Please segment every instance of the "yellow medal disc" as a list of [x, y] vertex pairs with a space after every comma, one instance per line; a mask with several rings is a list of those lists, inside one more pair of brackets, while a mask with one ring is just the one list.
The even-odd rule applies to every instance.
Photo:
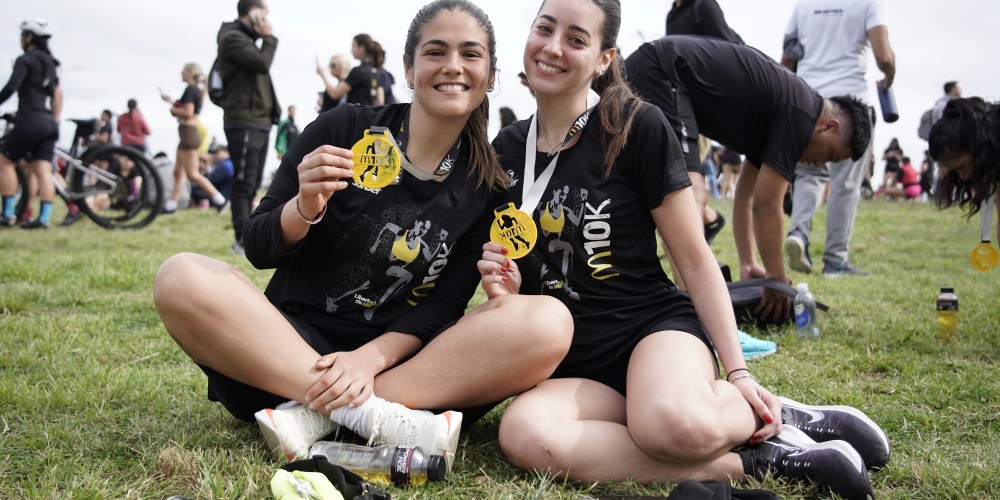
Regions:
[[389, 186], [399, 175], [401, 167], [401, 157], [398, 148], [384, 127], [374, 127], [364, 132], [364, 137], [357, 142], [351, 149], [354, 155], [353, 176], [354, 181], [362, 186], [373, 189], [379, 189]]
[[508, 250], [508, 258], [517, 259], [528, 254], [535, 245], [537, 238], [537, 228], [530, 215], [516, 208], [513, 203], [508, 203], [507, 207], [500, 210], [494, 210], [495, 219], [490, 229], [490, 240], [503, 246]]
[[969, 256], [970, 263], [974, 269], [983, 272], [989, 271], [995, 268], [1000, 260], [1000, 256], [995, 248], [991, 245], [989, 241], [983, 241], [972, 250]]

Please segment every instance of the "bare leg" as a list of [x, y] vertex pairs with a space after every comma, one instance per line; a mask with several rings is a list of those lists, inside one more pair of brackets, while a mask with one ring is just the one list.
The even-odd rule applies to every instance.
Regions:
[[[219, 193], [213, 184], [199, 171], [198, 158], [198, 150], [183, 150], [185, 156], [184, 167], [187, 178], [194, 184], [200, 187], [208, 195], [210, 202]], [[180, 158], [181, 151], [178, 151], [178, 158]]]
[[185, 253], [173, 256], [161, 266], [155, 278], [153, 295], [156, 308], [169, 334], [193, 360], [241, 382], [293, 400], [301, 400], [306, 391], [321, 374], [313, 368], [320, 355], [307, 344], [279, 312], [244, 274], [229, 264], [200, 255]]
[[398, 402], [412, 408], [458, 408], [492, 403], [529, 389], [549, 377], [569, 349], [573, 328], [568, 309], [552, 297], [511, 295], [495, 298], [470, 311], [457, 323], [432, 341], [408, 361], [376, 377], [376, 394], [388, 400]]
[[186, 169], [184, 164], [185, 158], [184, 154], [185, 150], [178, 149], [176, 153], [175, 167], [173, 172], [174, 178], [174, 185], [169, 200], [175, 202], [179, 200], [181, 195], [181, 191], [184, 186], [184, 180], [186, 177]]
[[500, 426], [500, 444], [507, 457], [519, 468], [551, 471], [575, 481], [623, 480], [631, 477], [643, 482], [743, 478], [743, 468], [740, 456], [727, 450], [750, 439], [755, 423], [751, 410], [737, 390], [728, 383], [715, 380], [714, 364], [702, 342], [685, 332], [659, 332], [640, 342], [631, 358], [628, 379], [628, 401], [614, 390], [593, 381], [578, 379], [549, 380], [515, 399], [508, 407]]
[[4, 155], [0, 154], [0, 195], [7, 196], [12, 196], [16, 193], [17, 187], [17, 179], [15, 171], [15, 163]]
[[[178, 254], [167, 260], [158, 271], [154, 285], [154, 302], [167, 331], [193, 360], [243, 383], [301, 402], [307, 390], [322, 374], [313, 367], [321, 355], [307, 344], [263, 294], [237, 269], [229, 264], [196, 254]], [[376, 394], [388, 400], [402, 403], [411, 408], [443, 408], [473, 406], [494, 402], [528, 389], [549, 376], [568, 350], [572, 333], [572, 321], [568, 311], [556, 299], [533, 296], [512, 296], [494, 299], [473, 310], [408, 361], [376, 377]], [[214, 290], [227, 290], [224, 296]]]

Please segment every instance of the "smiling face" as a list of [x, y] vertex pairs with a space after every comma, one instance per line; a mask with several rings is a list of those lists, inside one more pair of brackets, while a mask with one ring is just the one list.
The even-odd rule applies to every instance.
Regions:
[[611, 63], [614, 50], [601, 51], [601, 33], [605, 16], [602, 10], [592, 2], [576, 0], [549, 0], [544, 3], [535, 20], [525, 45], [523, 61], [530, 86], [539, 96], [554, 95], [585, 95], [589, 89], [594, 76], [602, 71]]
[[444, 118], [467, 118], [485, 99], [487, 88], [492, 85], [493, 73], [491, 69], [489, 40], [485, 31], [474, 18], [464, 12], [453, 10], [441, 10], [424, 26], [415, 45], [412, 65], [406, 65], [405, 72], [408, 84], [413, 83], [414, 105], [418, 105], [429, 114]]

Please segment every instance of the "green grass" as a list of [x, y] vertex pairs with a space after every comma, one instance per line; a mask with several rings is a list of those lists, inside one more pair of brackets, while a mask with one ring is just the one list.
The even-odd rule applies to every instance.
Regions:
[[[195, 251], [234, 263], [262, 287], [270, 276], [227, 253], [232, 236], [225, 218], [194, 210], [157, 219], [148, 229], [128, 232], [104, 231], [85, 219], [70, 227], [31, 232], [13, 228], [0, 233], [0, 498], [163, 498], [177, 494], [200, 498], [269, 498], [268, 480], [279, 465], [268, 456], [256, 427], [238, 422], [205, 397], [205, 377], [167, 336], [151, 304], [151, 282], [159, 264], [178, 251]], [[1000, 498], [1000, 346], [1000, 270], [982, 274], [971, 269], [966, 257], [978, 239], [978, 222], [966, 222], [956, 210], [944, 212], [919, 204], [864, 202], [861, 208], [852, 246], [851, 263], [873, 274], [865, 278], [826, 279], [796, 273], [831, 310], [820, 314], [822, 338], [805, 342], [784, 331], [756, 332], [779, 343], [779, 353], [750, 364], [760, 381], [774, 392], [802, 401], [848, 404], [862, 408], [884, 427], [893, 445], [893, 460], [872, 478], [880, 498]], [[519, 472], [506, 463], [495, 442], [499, 416], [495, 410], [462, 439], [455, 470], [449, 481], [412, 490], [388, 488], [396, 498], [582, 498], [613, 494], [666, 495], [670, 485], [642, 486], [630, 483], [566, 484], [548, 477]], [[942, 284], [954, 285], [961, 301], [961, 341], [953, 346], [935, 340], [934, 300]], [[762, 485], [788, 498], [817, 496], [815, 488], [768, 479]], [[720, 260], [737, 269], [731, 228], [726, 228], [714, 244]], [[823, 212], [816, 218], [816, 235], [824, 234]], [[732, 208], [727, 202], [712, 202], [728, 216]], [[813, 242], [813, 257], [818, 261], [823, 241]]]

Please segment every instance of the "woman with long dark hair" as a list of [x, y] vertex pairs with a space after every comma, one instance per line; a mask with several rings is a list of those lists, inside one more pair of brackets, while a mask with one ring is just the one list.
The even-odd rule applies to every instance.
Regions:
[[[496, 69], [495, 40], [491, 24], [483, 12], [468, 0], [438, 0], [419, 10], [408, 31], [403, 58], [406, 80], [414, 90], [413, 103], [380, 107], [338, 106], [309, 125], [285, 154], [269, 190], [251, 216], [244, 237], [247, 258], [255, 267], [276, 269], [263, 294], [234, 266], [208, 257], [184, 253], [170, 258], [157, 272], [153, 300], [168, 332], [209, 377], [209, 394], [240, 420], [256, 419], [271, 449], [283, 458], [306, 458], [310, 444], [342, 425], [376, 443], [410, 444], [453, 461], [463, 418], [467, 426], [505, 398], [528, 389], [549, 376], [568, 348], [571, 332], [569, 313], [555, 298], [500, 296], [462, 315], [480, 280], [476, 267], [502, 190], [510, 183], [489, 143], [487, 89], [493, 85]], [[437, 414], [413, 409], [462, 409]]]
[[[516, 181], [505, 198], [531, 216], [539, 230], [533, 251], [513, 263], [507, 256], [508, 249], [492, 242], [485, 244], [479, 267], [491, 298], [518, 293], [549, 295], [560, 299], [573, 314], [575, 327], [570, 351], [550, 378], [512, 400], [501, 421], [499, 439], [505, 455], [519, 468], [544, 471], [579, 482], [635, 479], [642, 482], [762, 477], [770, 469], [780, 476], [810, 479], [847, 497], [871, 492], [862, 458], [844, 441], [816, 443], [791, 426], [781, 427], [782, 418], [821, 413], [838, 428], [876, 432], [861, 413], [826, 407], [810, 407], [786, 400], [790, 414], [783, 415], [781, 401], [755, 381], [743, 358], [729, 295], [717, 262], [707, 243], [678, 140], [660, 109], [640, 101], [623, 78], [623, 65], [615, 47], [622, 16], [618, 0], [545, 0], [535, 18], [524, 49], [524, 67], [538, 107], [534, 117], [503, 129], [493, 143], [505, 168]], [[686, 292], [678, 289], [665, 274], [657, 254], [656, 231], [662, 237], [688, 287]], [[720, 376], [716, 353], [726, 375]]]

